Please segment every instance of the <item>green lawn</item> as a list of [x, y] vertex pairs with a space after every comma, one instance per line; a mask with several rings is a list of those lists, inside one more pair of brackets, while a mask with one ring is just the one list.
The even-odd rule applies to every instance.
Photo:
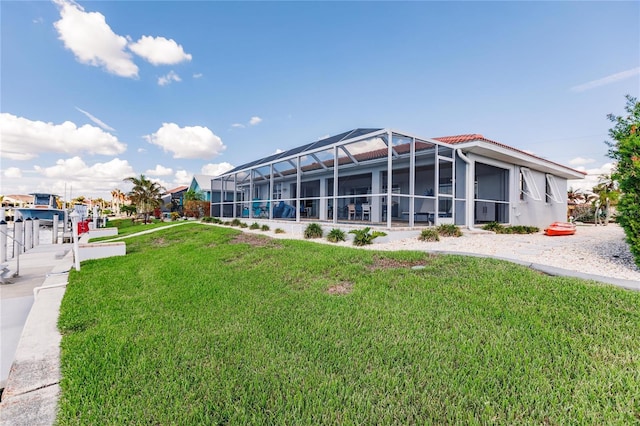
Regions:
[[118, 236], [99, 237], [90, 239], [90, 242], [100, 242], [115, 239], [152, 229], [177, 224], [183, 222], [166, 222], [155, 219], [148, 223], [136, 222], [132, 221], [130, 217], [126, 219], [117, 219], [109, 220], [107, 224], [107, 228], [114, 227], [118, 227]]
[[[58, 419], [59, 424], [348, 424], [628, 424], [640, 421], [640, 293], [567, 278], [553, 278], [510, 263], [487, 259], [428, 255], [417, 252], [386, 253], [291, 240], [272, 240], [260, 235], [241, 234], [237, 230], [194, 223], [127, 239], [127, 256], [84, 262], [81, 272], [72, 271], [58, 322], [62, 333], [62, 390]], [[427, 268], [411, 270], [417, 263]]]

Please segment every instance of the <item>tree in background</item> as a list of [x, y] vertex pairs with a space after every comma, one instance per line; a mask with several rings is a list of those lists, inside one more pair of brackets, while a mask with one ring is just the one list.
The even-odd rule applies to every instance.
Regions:
[[111, 191], [112, 200], [111, 203], [111, 208], [116, 215], [117, 215], [121, 213], [121, 207], [124, 203], [126, 196], [120, 189], [117, 188]]
[[624, 229], [631, 251], [634, 256], [636, 265], [640, 266], [640, 104], [636, 98], [626, 95], [627, 102], [625, 108], [627, 116], [617, 116], [610, 114], [606, 117], [615, 124], [609, 131], [609, 135], [612, 140], [605, 143], [609, 146], [608, 156], [617, 162], [612, 175], [613, 180], [617, 181], [621, 193], [617, 208], [618, 214], [617, 221]]
[[149, 216], [153, 213], [154, 209], [162, 205], [161, 195], [165, 190], [160, 184], [151, 181], [142, 174], [138, 177], [129, 177], [124, 179], [124, 181], [133, 183], [133, 188], [128, 194], [129, 199], [135, 204], [137, 213], [142, 214], [144, 218], [144, 223], [148, 223]]
[[584, 202], [585, 201], [585, 197], [584, 193], [580, 190], [575, 190], [571, 187], [570, 187], [567, 192], [567, 199], [570, 204], [579, 204]]
[[204, 200], [204, 193], [190, 189], [184, 193], [183, 197], [184, 203], [185, 215], [189, 217], [193, 217], [198, 218], [202, 216], [206, 216], [208, 211], [208, 207], [209, 203]]
[[[620, 195], [617, 181], [613, 179], [611, 175], [600, 175], [599, 178], [598, 183], [592, 190], [595, 196], [592, 202], [596, 208], [596, 212], [600, 211], [604, 217], [604, 225], [608, 225], [612, 214], [612, 207], [617, 205]], [[596, 217], [596, 223], [598, 223], [598, 219]]]
[[135, 204], [131, 204], [129, 205], [122, 205], [121, 208], [121, 213], [125, 213], [127, 217], [131, 216], [132, 214], [136, 214], [136, 208]]

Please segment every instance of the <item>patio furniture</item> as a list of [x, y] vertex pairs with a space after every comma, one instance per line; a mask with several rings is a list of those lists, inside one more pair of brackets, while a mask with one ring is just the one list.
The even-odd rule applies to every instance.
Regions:
[[366, 216], [367, 220], [371, 220], [371, 205], [369, 204], [362, 204], [361, 209], [361, 217], [364, 221]]
[[[420, 216], [424, 216], [429, 226], [431, 226], [435, 221], [435, 215], [434, 206], [435, 200], [427, 199], [423, 199], [420, 208], [414, 212], [414, 217], [417, 221]], [[409, 211], [403, 211], [402, 214], [405, 215], [409, 215]]]
[[348, 219], [350, 220], [353, 218], [354, 221], [356, 217], [356, 207], [354, 203], [351, 203], [347, 205], [348, 215]]

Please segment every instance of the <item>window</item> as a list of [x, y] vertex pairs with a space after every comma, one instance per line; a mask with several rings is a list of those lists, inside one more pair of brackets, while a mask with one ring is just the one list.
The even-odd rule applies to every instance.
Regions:
[[278, 200], [282, 199], [282, 190], [283, 184], [281, 183], [275, 183], [273, 189], [273, 200]]
[[562, 203], [563, 201], [561, 194], [558, 188], [557, 182], [554, 176], [546, 173], [545, 195], [545, 199], [547, 203], [551, 203], [552, 201], [558, 203]]
[[530, 169], [526, 168], [520, 168], [520, 200], [526, 200], [525, 196], [533, 200], [540, 201], [541, 199], [539, 192], [532, 175]]

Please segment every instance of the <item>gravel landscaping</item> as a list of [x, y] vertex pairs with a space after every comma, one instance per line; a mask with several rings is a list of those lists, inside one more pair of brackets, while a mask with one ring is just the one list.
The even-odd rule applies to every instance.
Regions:
[[[640, 282], [640, 269], [634, 263], [622, 228], [614, 223], [607, 226], [578, 225], [576, 235], [548, 237], [541, 232], [534, 234], [523, 235], [513, 234], [495, 234], [491, 232], [463, 230], [463, 237], [441, 237], [440, 242], [424, 242], [417, 239], [417, 231], [410, 237], [398, 239], [386, 238], [375, 240], [373, 244], [364, 248], [378, 250], [417, 250], [481, 254], [496, 257], [540, 264], [590, 274]], [[267, 233], [275, 238], [303, 239], [302, 234], [294, 233], [277, 234]], [[312, 241], [332, 244], [323, 239], [317, 239]], [[351, 242], [347, 241], [337, 244], [351, 246]]]

